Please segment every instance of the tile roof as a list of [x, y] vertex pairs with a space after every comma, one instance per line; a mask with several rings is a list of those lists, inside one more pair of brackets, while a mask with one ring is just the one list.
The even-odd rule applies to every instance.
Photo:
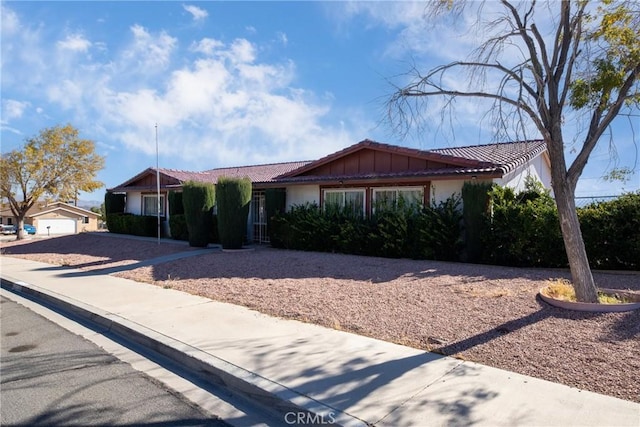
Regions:
[[473, 146], [444, 148], [430, 150], [430, 152], [446, 155], [454, 157], [470, 159], [488, 163], [499, 169], [504, 173], [510, 172], [519, 166], [531, 160], [546, 150], [546, 146], [543, 140], [534, 140], [530, 141], [525, 141], [502, 143], [489, 144]]
[[237, 178], [248, 177], [254, 183], [264, 183], [275, 182], [277, 177], [289, 173], [310, 163], [310, 161], [300, 161], [296, 162], [277, 163], [262, 165], [236, 167], [212, 169], [205, 172], [216, 182], [218, 178], [224, 176]]
[[[164, 187], [178, 187], [183, 183], [190, 180], [214, 183], [222, 176], [239, 178], [247, 177], [254, 183], [277, 183], [315, 182], [327, 180], [372, 179], [388, 178], [441, 177], [468, 175], [483, 175], [502, 176], [525, 164], [545, 151], [546, 147], [542, 140], [500, 143], [460, 147], [441, 148], [429, 150], [421, 150], [390, 145], [369, 140], [365, 140], [315, 161], [304, 161], [221, 168], [197, 172], [160, 168], [159, 171], [165, 178], [169, 178], [175, 182]], [[376, 150], [429, 160], [449, 165], [445, 168], [414, 171], [335, 176], [318, 176], [302, 174], [350, 154], [365, 149]], [[156, 173], [156, 168], [149, 168], [120, 185], [109, 190], [112, 191], [124, 191], [138, 188], [131, 185], [146, 175]]]
[[[248, 177], [254, 183], [264, 183], [275, 182], [278, 176], [288, 173], [309, 163], [309, 161], [299, 161], [297, 162], [290, 162], [248, 166], [223, 168], [218, 168], [200, 172], [186, 171], [173, 169], [159, 168], [158, 170], [164, 177], [173, 179], [176, 183], [167, 185], [163, 184], [163, 187], [178, 187], [185, 182], [190, 181], [217, 183], [218, 178], [224, 176], [238, 178]], [[119, 185], [108, 190], [117, 192], [129, 190], [144, 189], [150, 186], [136, 186], [132, 184], [149, 174], [156, 175], [156, 168], [150, 167], [128, 180]]]

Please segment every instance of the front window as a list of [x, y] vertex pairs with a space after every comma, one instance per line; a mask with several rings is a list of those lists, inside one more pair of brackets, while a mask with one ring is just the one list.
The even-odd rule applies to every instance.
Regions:
[[424, 193], [422, 187], [399, 187], [395, 188], [373, 189], [373, 205], [375, 209], [392, 209], [400, 207], [408, 207], [412, 208], [422, 206], [424, 198]]
[[[143, 195], [143, 206], [142, 215], [153, 216], [158, 216], [158, 202], [157, 195]], [[165, 202], [164, 199], [164, 195], [160, 195], [160, 216], [165, 216], [164, 209]]]
[[330, 209], [339, 209], [345, 212], [358, 216], [363, 216], [365, 211], [365, 193], [364, 189], [340, 189], [338, 190], [328, 189], [324, 191], [324, 204], [325, 210]]

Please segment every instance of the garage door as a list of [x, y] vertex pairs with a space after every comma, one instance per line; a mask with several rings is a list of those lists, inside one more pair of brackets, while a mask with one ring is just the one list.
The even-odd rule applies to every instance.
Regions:
[[43, 219], [38, 221], [37, 228], [37, 233], [43, 235], [66, 234], [71, 234], [76, 233], [76, 221], [72, 219]]

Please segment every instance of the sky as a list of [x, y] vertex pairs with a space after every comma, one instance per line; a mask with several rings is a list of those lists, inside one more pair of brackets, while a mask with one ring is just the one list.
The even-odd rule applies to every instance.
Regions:
[[[317, 159], [365, 139], [420, 149], [495, 143], [495, 133], [485, 114], [490, 106], [474, 100], [457, 101], [455, 113], [442, 122], [442, 103], [434, 102], [424, 112], [426, 125], [405, 135], [396, 133], [386, 120], [386, 103], [396, 86], [406, 83], [406, 72], [414, 65], [424, 70], [467, 57], [479, 37], [464, 20], [435, 23], [424, 19], [424, 4], [408, 2], [198, 2], [2, 1], [1, 152], [19, 148], [27, 138], [36, 136], [41, 129], [70, 123], [80, 131], [80, 137], [95, 141], [98, 153], [106, 157], [106, 166], [97, 177], [106, 187], [81, 196], [81, 200], [103, 200], [104, 192], [156, 164], [156, 145], [160, 167], [196, 171], [222, 167]], [[607, 196], [640, 189], [639, 154], [633, 139], [640, 131], [640, 125], [621, 118], [593, 153], [577, 188], [577, 196]], [[627, 167], [635, 171], [626, 182], [608, 182], [601, 177], [613, 167]], [[569, 143], [567, 156], [575, 151]], [[611, 140], [617, 154], [612, 156]]]

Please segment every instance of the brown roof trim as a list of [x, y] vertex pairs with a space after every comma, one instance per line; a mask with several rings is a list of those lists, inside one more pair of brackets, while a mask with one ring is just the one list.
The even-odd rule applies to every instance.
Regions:
[[280, 184], [306, 184], [331, 183], [342, 182], [351, 184], [356, 181], [387, 180], [417, 180], [448, 179], [452, 178], [457, 179], [463, 179], [481, 176], [486, 177], [500, 177], [504, 174], [500, 168], [492, 167], [488, 168], [468, 169], [459, 168], [459, 169], [452, 168], [442, 169], [431, 169], [422, 171], [381, 174], [349, 175], [327, 176], [302, 176], [277, 179]]

